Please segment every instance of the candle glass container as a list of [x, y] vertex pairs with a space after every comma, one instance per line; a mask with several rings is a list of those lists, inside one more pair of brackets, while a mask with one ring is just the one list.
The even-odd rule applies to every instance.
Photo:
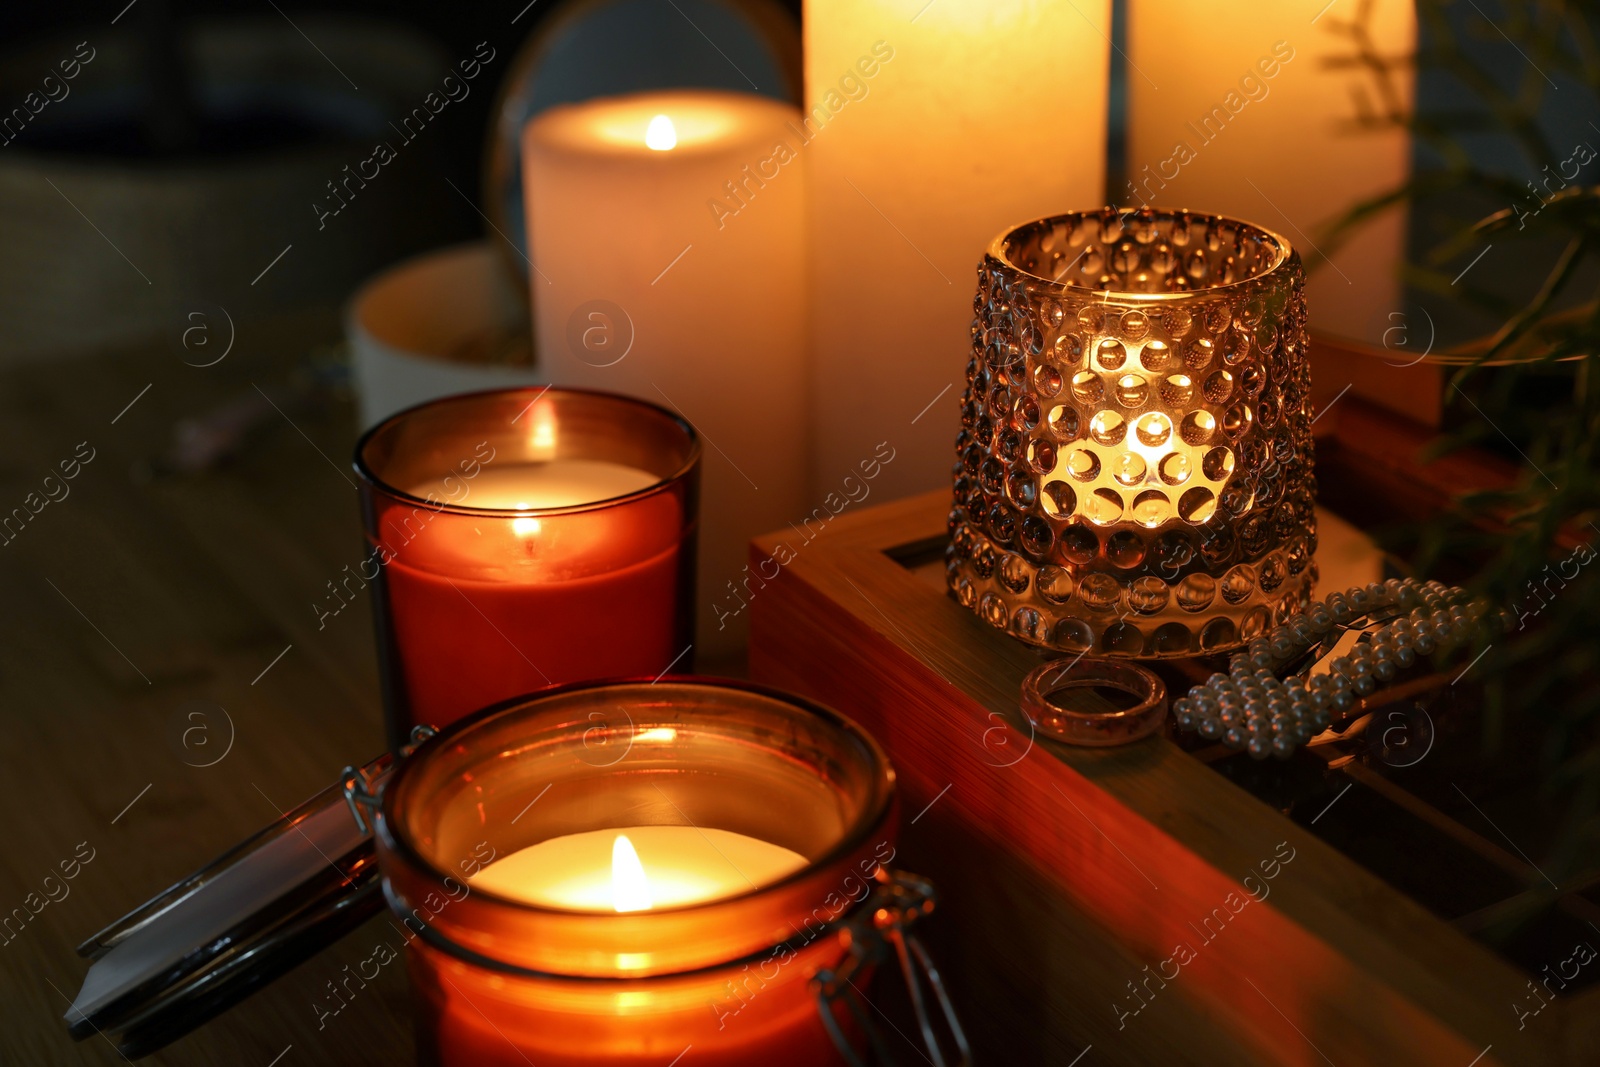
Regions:
[[314, 1003], [320, 1020], [338, 1012], [383, 966], [404, 955], [412, 980], [420, 1062], [447, 1067], [661, 1067], [693, 1051], [695, 1064], [858, 1067], [868, 1044], [883, 1057], [888, 1037], [864, 998], [875, 970], [899, 970], [917, 1019], [900, 1031], [921, 1034], [928, 1062], [967, 1065], [971, 1053], [941, 979], [914, 928], [935, 906], [931, 885], [894, 868], [897, 804], [894, 772], [878, 745], [849, 719], [785, 693], [725, 679], [678, 678], [560, 685], [495, 705], [439, 730], [419, 725], [405, 746], [342, 773], [340, 781], [96, 934], [79, 948], [94, 961], [68, 1016], [73, 1037], [104, 1036], [135, 1059], [166, 1046], [389, 907], [376, 947]]
[[397, 749], [415, 724], [442, 726], [473, 710], [546, 685], [617, 675], [654, 675], [691, 666], [700, 444], [686, 421], [650, 403], [594, 391], [526, 387], [439, 399], [397, 414], [364, 435], [356, 450], [368, 555], [331, 590], [330, 604], [372, 582], [389, 743]]
[[946, 577], [957, 600], [996, 627], [1039, 647], [1117, 657], [1179, 657], [1235, 649], [1308, 603], [1316, 573], [1311, 421], [1302, 265], [1286, 239], [1263, 228], [1226, 217], [1147, 209], [1068, 214], [1027, 223], [995, 238], [981, 263], [956, 465]]
[[[850, 1030], [825, 994], [829, 976], [843, 972], [849, 945], [870, 940], [872, 924], [896, 912], [883, 895], [894, 882], [885, 866], [894, 856], [895, 776], [881, 749], [851, 721], [798, 698], [740, 683], [673, 679], [562, 687], [488, 709], [423, 744], [378, 791], [375, 834], [385, 894], [393, 912], [419, 933], [407, 954], [416, 995], [419, 1060], [444, 1067], [669, 1064], [690, 1049], [697, 1065], [845, 1063], [836, 1044]], [[756, 881], [704, 902], [624, 912], [565, 910], [538, 905], [462, 880], [460, 872], [564, 835], [657, 826], [737, 833], [796, 851], [805, 865], [773, 882]]]

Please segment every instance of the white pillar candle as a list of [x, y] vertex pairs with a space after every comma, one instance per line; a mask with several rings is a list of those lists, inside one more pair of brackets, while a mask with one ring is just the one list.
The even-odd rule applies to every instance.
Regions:
[[1027, 219], [1103, 204], [1111, 0], [805, 0], [804, 22], [813, 238], [813, 385], [818, 492], [835, 487], [886, 439], [898, 454], [878, 483], [895, 496], [949, 485], [964, 368], [968, 359], [976, 265], [994, 235]]
[[[1371, 126], [1393, 110], [1411, 111], [1415, 84], [1407, 58], [1415, 49], [1416, 23], [1414, 0], [1182, 0], [1130, 0], [1128, 185], [1116, 197], [1120, 203], [1151, 203], [1241, 217], [1286, 235], [1310, 262], [1318, 256], [1319, 233], [1356, 203], [1398, 186], [1409, 173], [1410, 137], [1399, 125]], [[1399, 207], [1370, 222], [1309, 273], [1307, 295], [1311, 325], [1318, 330], [1377, 343], [1402, 309], [1398, 268], [1404, 251], [1405, 213]], [[1392, 63], [1385, 77], [1361, 61], [1357, 33], [1364, 34], [1374, 57]]]
[[804, 354], [804, 176], [793, 147], [800, 139], [796, 109], [764, 97], [718, 92], [663, 92], [601, 99], [550, 109], [531, 122], [523, 135], [538, 361], [551, 382], [629, 393], [677, 411], [697, 427], [704, 442], [696, 653], [702, 664], [738, 653], [746, 630], [745, 604], [759, 592], [760, 578], [745, 570], [748, 541], [805, 513], [808, 418]]

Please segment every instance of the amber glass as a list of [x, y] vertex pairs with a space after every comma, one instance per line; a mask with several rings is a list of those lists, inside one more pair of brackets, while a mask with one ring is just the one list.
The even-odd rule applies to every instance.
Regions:
[[[398, 747], [414, 724], [442, 726], [473, 710], [542, 686], [601, 677], [657, 674], [692, 669], [693, 593], [700, 445], [688, 423], [659, 407], [615, 394], [531, 387], [444, 398], [399, 413], [366, 434], [356, 452], [368, 549], [361, 576], [373, 580], [389, 742]], [[639, 488], [565, 507], [517, 507], [516, 481], [540, 465], [568, 463], [615, 465], [638, 472]]]
[[[837, 966], [845, 951], [835, 923], [860, 907], [878, 870], [893, 857], [894, 774], [880, 748], [854, 724], [826, 709], [761, 687], [722, 681], [675, 679], [568, 686], [501, 705], [467, 719], [421, 746], [384, 788], [376, 835], [388, 901], [398, 917], [418, 916], [427, 928], [408, 955], [417, 1002], [419, 1059], [446, 1067], [666, 1065], [690, 1047], [696, 1064], [830, 1065], [842, 1062], [823, 1025], [809, 979], [820, 968]], [[706, 903], [625, 913], [567, 911], [529, 904], [460, 882], [460, 870], [489, 851], [498, 858], [561, 835], [642, 825], [686, 826], [732, 831], [792, 849], [808, 862], [789, 877]]]
[[1298, 256], [1282, 236], [1237, 219], [1148, 209], [1070, 214], [1031, 222], [995, 238], [980, 265], [972, 350], [958, 442], [947, 580], [960, 602], [994, 625], [1029, 643], [1068, 652], [1130, 657], [1178, 657], [1235, 648], [1308, 603], [1315, 575], [1311, 418], [1302, 267]]
[[[1031, 724], [1045, 735], [1072, 744], [1101, 747], [1131, 743], [1159, 730], [1168, 712], [1165, 683], [1148, 668], [1132, 663], [1078, 656], [1043, 664], [1025, 675], [1021, 689], [1021, 707]], [[1113, 703], [1105, 698], [1109, 690], [1122, 698]]]

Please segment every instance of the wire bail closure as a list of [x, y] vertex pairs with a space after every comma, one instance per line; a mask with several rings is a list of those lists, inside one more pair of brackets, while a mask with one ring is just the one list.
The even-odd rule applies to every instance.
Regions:
[[378, 770], [378, 761], [361, 766], [347, 765], [341, 773], [340, 787], [355, 824], [362, 834], [371, 834], [371, 828], [361, 809], [365, 808], [375, 812], [379, 804], [382, 784], [398, 760], [408, 756], [425, 741], [438, 733], [437, 729], [428, 725], [418, 725], [411, 728], [410, 743], [401, 747], [396, 754], [397, 759]]
[[[837, 970], [820, 970], [812, 979], [820, 1015], [834, 1043], [850, 1067], [868, 1067], [857, 1054], [841, 1028], [834, 1006], [842, 1004], [869, 1039], [877, 1063], [890, 1066], [896, 1062], [881, 1031], [861, 1007], [864, 996], [854, 982], [893, 954], [904, 976], [923, 1041], [933, 1067], [971, 1067], [971, 1049], [938, 970], [912, 928], [917, 921], [932, 913], [937, 897], [932, 882], [911, 873], [884, 869], [885, 879], [873, 892], [869, 906], [846, 923], [842, 931], [849, 952]], [[954, 1049], [949, 1056], [935, 1029], [923, 981], [936, 1002]]]

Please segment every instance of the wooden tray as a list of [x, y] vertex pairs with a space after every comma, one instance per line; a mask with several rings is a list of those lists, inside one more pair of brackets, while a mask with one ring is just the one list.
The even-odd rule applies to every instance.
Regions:
[[[1379, 877], [1331, 843], [1372, 818], [1372, 797], [1427, 822], [1357, 760], [1313, 776], [1326, 801], [1266, 804], [1222, 772], [1213, 752], [1191, 752], [1167, 735], [1112, 750], [1075, 749], [1032, 737], [1016, 706], [1021, 678], [1044, 657], [985, 625], [944, 593], [941, 566], [948, 496], [938, 492], [813, 523], [770, 535], [754, 544], [746, 597], [752, 617], [751, 668], [754, 678], [810, 695], [858, 719], [885, 744], [899, 771], [904, 794], [904, 864], [938, 881], [944, 910], [929, 930], [982, 1062], [1060, 1064], [1084, 1063], [1489, 1065], [1594, 1063], [1600, 1036], [1600, 989], [1562, 989], [1536, 1000], [1529, 986], [1538, 968], [1520, 967]], [[1445, 860], [1447, 847], [1465, 848], [1511, 879], [1495, 900], [1521, 900], [1533, 878], [1528, 864], [1457, 821], [1457, 836], [1438, 827], [1409, 858], [1420, 868]]]

